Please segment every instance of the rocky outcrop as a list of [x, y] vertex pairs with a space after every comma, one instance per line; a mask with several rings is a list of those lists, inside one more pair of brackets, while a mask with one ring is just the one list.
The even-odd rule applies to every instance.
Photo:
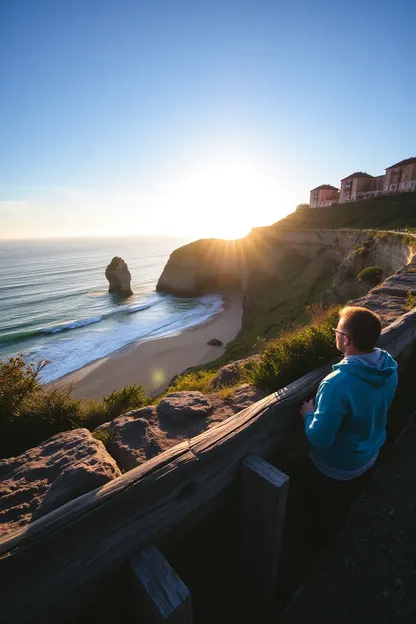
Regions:
[[108, 449], [123, 471], [128, 471], [141, 464], [181, 441], [189, 439], [247, 407], [265, 396], [265, 392], [246, 383], [226, 396], [216, 393], [205, 395], [196, 391], [186, 391], [171, 393], [161, 400], [157, 407], [151, 406], [132, 411], [98, 427], [96, 431], [107, 431], [109, 435]]
[[116, 462], [108, 453], [102, 443], [94, 439], [87, 429], [78, 429], [55, 435], [38, 447], [30, 449], [18, 457], [0, 461], [0, 536], [7, 535], [37, 519], [71, 500], [108, 482], [121, 474]]
[[117, 293], [128, 296], [132, 295], [133, 293], [131, 289], [131, 274], [125, 261], [120, 257], [117, 256], [112, 259], [105, 272], [106, 277], [109, 282], [109, 293]]
[[373, 289], [366, 295], [349, 303], [365, 307], [377, 313], [381, 318], [383, 326], [387, 326], [403, 314], [409, 311], [408, 302], [408, 293], [416, 295], [416, 254], [408, 265], [403, 267], [393, 275], [385, 280], [382, 284]]
[[119, 466], [123, 471], [127, 471], [144, 462], [161, 452], [162, 449], [158, 441], [157, 429], [155, 427], [157, 420], [156, 409], [153, 405], [129, 412], [121, 416], [106, 424], [106, 428], [110, 435], [109, 450]]
[[169, 419], [170, 422], [182, 422], [187, 419], [197, 417], [204, 417], [210, 414], [213, 409], [211, 402], [205, 395], [198, 391], [183, 391], [170, 393], [163, 399], [159, 403], [157, 407], [157, 412], [160, 419]]
[[229, 402], [232, 408], [233, 413], [237, 413], [249, 407], [254, 403], [262, 399], [267, 395], [266, 391], [265, 391], [250, 384], [244, 384], [236, 388], [232, 393], [229, 398]]
[[216, 338], [211, 338], [207, 343], [207, 345], [212, 346], [216, 346], [220, 347], [223, 346], [223, 342], [220, 340]]
[[213, 378], [210, 385], [215, 389], [218, 389], [225, 386], [232, 386], [239, 382], [243, 377], [245, 372], [251, 367], [260, 359], [260, 355], [256, 355], [232, 362], [220, 368], [218, 372]]
[[246, 266], [246, 253], [244, 249], [244, 243], [240, 241], [227, 241], [216, 239], [203, 239], [176, 249], [171, 255], [157, 283], [156, 290], [183, 296], [195, 296], [205, 292], [216, 290], [224, 292], [242, 288]]

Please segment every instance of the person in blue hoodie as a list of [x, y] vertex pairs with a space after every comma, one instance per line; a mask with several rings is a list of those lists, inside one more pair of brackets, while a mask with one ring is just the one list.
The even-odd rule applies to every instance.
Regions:
[[333, 366], [333, 370], [320, 384], [315, 400], [305, 401], [300, 408], [304, 420], [305, 430], [310, 446], [306, 493], [312, 520], [311, 531], [318, 541], [329, 539], [341, 530], [346, 520], [350, 506], [360, 492], [365, 481], [370, 475], [378, 456], [379, 451], [386, 439], [387, 411], [392, 402], [398, 382], [396, 361], [385, 351], [375, 347], [381, 332], [381, 322], [378, 315], [365, 308], [348, 306], [341, 310], [338, 325], [334, 328], [337, 348], [345, 355], [341, 362]]

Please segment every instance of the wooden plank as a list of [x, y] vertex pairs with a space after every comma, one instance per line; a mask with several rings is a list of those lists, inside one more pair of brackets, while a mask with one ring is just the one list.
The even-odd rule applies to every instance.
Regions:
[[[0, 598], [3, 616], [8, 623], [32, 621], [55, 614], [62, 619], [62, 609], [78, 608], [99, 584], [101, 580], [139, 548], [168, 535], [171, 530], [179, 528], [185, 519], [189, 523], [208, 503], [211, 511], [226, 488], [237, 481], [242, 460], [249, 453], [265, 456], [290, 439], [293, 425], [299, 422], [299, 402], [311, 394], [325, 375], [332, 369], [330, 364], [316, 370], [193, 439], [176, 446], [100, 488], [68, 503], [0, 542]], [[416, 338], [416, 311], [409, 312], [383, 331], [380, 345], [396, 356]]]
[[261, 605], [265, 610], [270, 605], [276, 585], [279, 558], [284, 526], [286, 510], [286, 503], [289, 487], [289, 477], [258, 456], [249, 455], [242, 463], [242, 483], [241, 487], [242, 509], [242, 527], [241, 554], [242, 570], [246, 583], [247, 591], [255, 605]]
[[192, 611], [191, 598], [189, 590], [164, 557], [154, 545], [148, 545], [130, 560], [131, 582], [133, 594], [132, 598], [135, 604], [135, 610], [138, 623], [153, 624], [192, 624]]

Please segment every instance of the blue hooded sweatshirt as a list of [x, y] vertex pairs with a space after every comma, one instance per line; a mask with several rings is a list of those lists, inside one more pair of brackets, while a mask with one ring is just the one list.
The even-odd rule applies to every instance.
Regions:
[[387, 411], [392, 402], [397, 384], [397, 363], [388, 352], [377, 349], [368, 356], [348, 356], [339, 363], [333, 366], [333, 371], [321, 382], [316, 396], [315, 411], [307, 414], [305, 418], [305, 431], [311, 445], [311, 453], [318, 463], [338, 470], [351, 471], [358, 470], [370, 462], [385, 442], [386, 434]]

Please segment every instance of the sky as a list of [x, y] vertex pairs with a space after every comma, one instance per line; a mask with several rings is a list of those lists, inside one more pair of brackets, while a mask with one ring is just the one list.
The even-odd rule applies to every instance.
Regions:
[[359, 169], [377, 176], [396, 161], [416, 155], [416, 68], [414, 54], [415, 0], [374, 0], [342, 2], [319, 0], [1, 0], [0, 11], [0, 238], [36, 238], [61, 236], [156, 235], [216, 236], [230, 238], [245, 235], [252, 227], [271, 224], [309, 199], [309, 189], [325, 182], [338, 186], [340, 179]]

